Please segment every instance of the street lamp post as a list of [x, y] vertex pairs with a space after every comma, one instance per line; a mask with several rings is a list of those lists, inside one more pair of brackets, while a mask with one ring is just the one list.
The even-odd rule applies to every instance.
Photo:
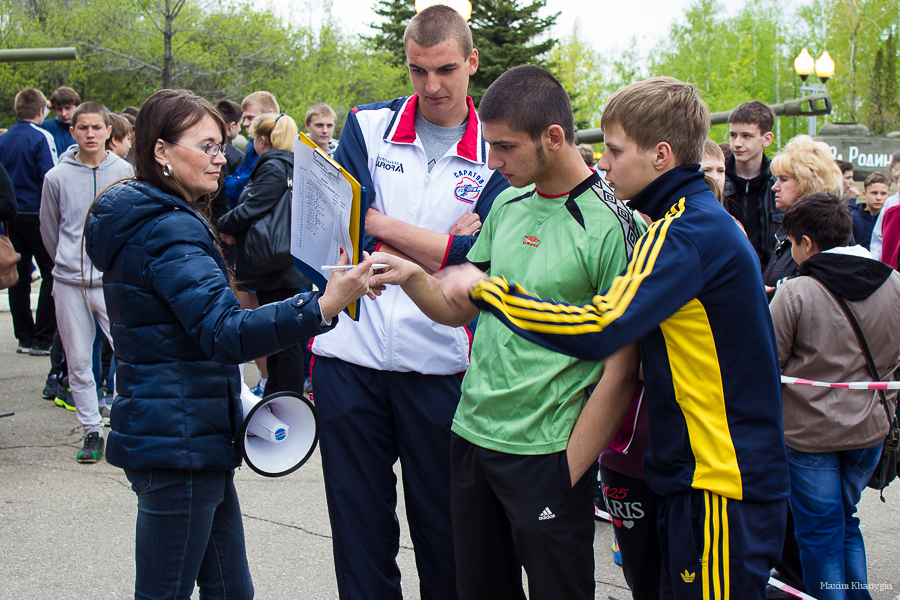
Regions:
[[[794, 61], [794, 68], [802, 83], [800, 89], [804, 96], [814, 93], [826, 91], [825, 82], [834, 75], [835, 65], [828, 52], [824, 51], [816, 61], [804, 47]], [[808, 133], [811, 137], [816, 135], [816, 116], [810, 116], [808, 123]], [[807, 78], [814, 71], [822, 83], [807, 82]]]

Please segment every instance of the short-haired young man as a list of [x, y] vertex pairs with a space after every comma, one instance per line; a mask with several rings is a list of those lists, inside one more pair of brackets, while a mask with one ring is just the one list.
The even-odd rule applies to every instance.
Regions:
[[842, 160], [835, 160], [835, 163], [841, 171], [843, 185], [842, 192], [842, 196], [848, 203], [851, 207], [856, 204], [856, 200], [859, 195], [858, 189], [853, 186], [854, 181], [853, 176], [854, 176], [852, 163]]
[[890, 193], [890, 179], [881, 172], [877, 171], [870, 174], [866, 179], [864, 183], [863, 203], [856, 203], [850, 206], [852, 221], [853, 236], [857, 244], [867, 249], [869, 248], [875, 223]]
[[760, 260], [761, 270], [767, 265], [773, 252], [775, 234], [780, 225], [781, 210], [776, 208], [774, 193], [771, 188], [775, 181], [769, 170], [769, 160], [763, 151], [772, 143], [774, 137], [772, 131], [775, 115], [769, 107], [757, 100], [740, 104], [729, 115], [729, 132], [732, 154], [726, 158], [726, 179], [724, 196], [729, 200], [726, 204], [729, 211], [740, 222]]
[[312, 141], [317, 144], [322, 151], [333, 157], [339, 143], [333, 139], [333, 135], [336, 121], [336, 114], [332, 108], [324, 103], [318, 103], [307, 110], [305, 121], [305, 127]]
[[[608, 99], [601, 122], [607, 149], [598, 163], [620, 199], [629, 198], [629, 207], [650, 216], [654, 223], [637, 242], [629, 266], [604, 293], [584, 307], [543, 300], [504, 280], [495, 268], [490, 279], [469, 265], [445, 279], [442, 289], [454, 302], [463, 303], [469, 298], [523, 337], [547, 348], [585, 360], [600, 360], [639, 339], [651, 440], [644, 461], [645, 480], [660, 497], [657, 532], [676, 598], [764, 598], [769, 572], [781, 554], [789, 484], [782, 430], [779, 371], [773, 330], [756, 255], [746, 237], [714, 197], [697, 168], [709, 125], [709, 113], [694, 87], [669, 77], [657, 77], [621, 88]], [[617, 419], [615, 406], [582, 415], [567, 446], [567, 464], [574, 482], [596, 459], [598, 452], [610, 442]]]
[[243, 112], [240, 105], [228, 99], [223, 99], [216, 104], [216, 107], [222, 115], [227, 127], [226, 147], [225, 156], [226, 154], [225, 176], [236, 171], [240, 167], [244, 160], [245, 156], [243, 152], [233, 145], [233, 141], [240, 132], [242, 116]]
[[[390, 288], [378, 301], [363, 300], [360, 320], [341, 319], [333, 332], [314, 338], [312, 381], [319, 417], [324, 479], [334, 541], [335, 566], [341, 598], [401, 599], [402, 595], [396, 557], [400, 544], [396, 516], [396, 482], [393, 466], [399, 457], [422, 598], [457, 598], [449, 499], [450, 427], [460, 396], [461, 375], [469, 367], [469, 336], [465, 328], [441, 326], [422, 313], [400, 288]], [[366, 249], [403, 254], [432, 270], [464, 260], [497, 194], [508, 184], [488, 167], [481, 123], [466, 92], [470, 75], [477, 71], [478, 59], [466, 21], [452, 8], [436, 4], [415, 15], [405, 31], [406, 54], [415, 95], [353, 108], [348, 116], [335, 157], [367, 190]]]
[[[897, 370], [900, 341], [900, 276], [888, 266], [873, 260], [863, 246], [850, 245], [852, 220], [845, 202], [830, 193], [811, 193], [787, 208], [782, 222], [800, 275], [780, 285], [771, 303], [780, 366], [784, 376], [832, 382], [891, 380]], [[783, 392], [784, 436], [788, 454], [791, 483], [790, 499], [804, 583], [810, 594], [821, 600], [841, 600], [853, 597], [868, 598], [865, 549], [855, 508], [879, 459], [896, 401], [896, 392], [883, 392], [888, 408], [874, 391], [786, 385]], [[872, 374], [858, 338], [868, 347], [877, 376]], [[837, 299], [842, 299], [859, 327], [860, 338]]]
[[[223, 183], [223, 189], [231, 208], [235, 206], [249, 179], [258, 158], [258, 154], [254, 150], [252, 138], [245, 149], [243, 161], [239, 167], [224, 178]], [[268, 91], [256, 91], [245, 97], [241, 104], [242, 113], [241, 124], [248, 131], [254, 119], [263, 114], [276, 114], [280, 111], [275, 97]]]
[[[451, 307], [440, 293], [440, 283], [419, 266], [386, 254], [375, 254], [397, 269], [374, 279], [400, 285], [422, 310], [443, 324], [458, 325], [479, 318], [468, 369], [452, 427], [450, 496], [457, 570], [457, 589], [462, 600], [523, 597], [521, 567], [526, 568], [530, 599], [594, 599], [593, 500], [597, 469], [596, 461], [572, 477], [565, 465], [566, 446], [576, 421], [601, 374], [603, 379], [590, 403], [601, 404], [622, 397], [618, 405], [628, 410], [638, 382], [638, 352], [635, 344], [603, 363], [578, 361], [535, 346], [507, 329], [490, 312], [480, 315], [475, 306]], [[548, 71], [535, 66], [519, 66], [503, 74], [486, 91], [479, 107], [485, 138], [490, 145], [489, 163], [513, 186], [499, 195], [479, 237], [466, 258], [480, 268], [528, 282], [529, 289], [576, 304], [587, 303], [625, 268], [640, 230], [631, 212], [596, 172], [586, 165], [575, 142], [574, 118], [567, 93]]]
[[900, 150], [898, 150], [892, 156], [889, 166], [891, 177], [897, 191], [885, 201], [874, 225], [869, 249], [872, 257], [878, 260], [882, 260], [883, 221], [888, 210], [900, 204]]
[[113, 153], [124, 160], [127, 160], [132, 144], [133, 138], [133, 129], [129, 121], [124, 117], [115, 113], [108, 113], [108, 117], [110, 122], [110, 134], [106, 143], [106, 149]]
[[94, 267], [84, 251], [84, 228], [86, 215], [95, 197], [116, 180], [133, 176], [132, 166], [105, 148], [111, 130], [108, 112], [99, 104], [87, 101], [73, 112], [71, 129], [79, 150], [72, 156], [66, 156], [45, 176], [40, 211], [40, 225], [43, 243], [56, 264], [53, 269], [55, 307], [60, 336], [67, 360], [69, 386], [76, 410], [76, 415], [84, 430], [85, 442], [77, 457], [79, 463], [97, 463], [103, 448], [103, 433], [97, 389], [92, 368], [93, 347], [96, 334], [95, 318], [110, 343], [109, 324], [102, 288], [102, 274]]
[[725, 181], [725, 157], [720, 147], [711, 139], [707, 138], [704, 143], [702, 158], [700, 162], [700, 171], [704, 173], [716, 183], [718, 191], [717, 197], [721, 198], [724, 193]]
[[[55, 311], [52, 294], [53, 284], [53, 259], [47, 252], [41, 240], [39, 214], [44, 176], [58, 161], [57, 148], [52, 135], [40, 127], [45, 115], [46, 99], [38, 89], [24, 88], [15, 95], [15, 110], [18, 121], [0, 139], [0, 162], [8, 173], [14, 185], [19, 214], [9, 225], [9, 237], [15, 249], [22, 256], [17, 265], [19, 281], [9, 289], [9, 300], [14, 332], [18, 342], [17, 352], [48, 356], [56, 328]], [[36, 314], [32, 315], [30, 299], [32, 258], [37, 264], [42, 277]]]
[[594, 156], [594, 151], [590, 144], [579, 144], [577, 148], [581, 156], [585, 163], [588, 167], [593, 168], [596, 162]]
[[50, 132], [53, 137], [60, 157], [70, 146], [76, 143], [70, 132], [70, 127], [74, 110], [81, 104], [81, 98], [72, 87], [62, 86], [52, 93], [49, 100], [51, 108], [55, 111], [57, 116], [51, 120], [44, 120], [41, 127]]
[[[233, 140], [240, 132], [243, 111], [237, 103], [227, 99], [217, 102], [216, 107], [222, 115], [227, 127], [225, 154], [226, 163], [223, 167], [223, 176], [225, 180], [243, 166], [246, 154], [233, 145]], [[226, 194], [219, 194], [212, 201], [210, 209], [212, 222], [217, 222], [219, 218], [228, 212], [232, 207], [231, 203]], [[235, 261], [236, 246], [227, 244], [224, 248], [226, 255], [226, 262], [233, 265]], [[254, 159], [253, 165], [258, 157], [252, 147], [252, 140], [248, 149], [253, 151]]]

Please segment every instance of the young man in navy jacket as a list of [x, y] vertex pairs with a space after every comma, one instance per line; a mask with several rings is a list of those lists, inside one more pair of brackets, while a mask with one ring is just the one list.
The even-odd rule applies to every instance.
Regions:
[[57, 148], [58, 155], [62, 156], [68, 148], [76, 143], [70, 130], [74, 111], [81, 103], [80, 96], [72, 87], [62, 86], [53, 92], [50, 97], [50, 105], [57, 116], [51, 120], [44, 120], [41, 127], [51, 133]]
[[[21, 256], [18, 266], [19, 282], [9, 289], [9, 299], [14, 331], [18, 344], [17, 352], [47, 355], [56, 329], [55, 308], [52, 294], [53, 278], [51, 273], [54, 263], [43, 244], [40, 229], [39, 214], [44, 176], [58, 161], [57, 148], [52, 135], [41, 127], [47, 107], [46, 97], [39, 90], [25, 87], [15, 96], [15, 109], [18, 121], [0, 139], [0, 162], [8, 172], [15, 189], [19, 215], [9, 226], [9, 237], [15, 249]], [[36, 261], [42, 277], [36, 315], [32, 316], [30, 303], [32, 258]]]
[[[585, 360], [600, 360], [639, 339], [651, 441], [643, 462], [646, 481], [659, 496], [658, 531], [661, 549], [677, 600], [730, 597], [763, 600], [770, 569], [776, 565], [782, 550], [789, 482], [783, 434], [780, 375], [774, 333], [755, 250], [706, 185], [698, 165], [709, 126], [709, 111], [694, 87], [669, 77], [657, 77], [621, 88], [607, 101], [602, 122], [607, 149], [596, 167], [605, 172], [617, 198], [629, 199], [629, 206], [649, 216], [654, 222], [637, 242], [629, 265], [607, 290], [582, 307], [541, 300], [495, 274], [488, 280], [473, 264], [444, 280], [442, 289], [457, 303], [472, 302], [493, 314], [515, 332], [540, 345]], [[615, 405], [586, 407], [568, 443], [567, 461], [573, 486], [594, 461], [618, 428]]]

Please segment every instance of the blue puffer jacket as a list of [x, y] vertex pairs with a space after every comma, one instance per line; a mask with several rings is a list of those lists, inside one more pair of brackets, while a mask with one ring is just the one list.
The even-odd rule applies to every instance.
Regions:
[[251, 311], [242, 310], [228, 283], [226, 267], [207, 221], [184, 201], [139, 181], [114, 184], [93, 205], [85, 231], [87, 254], [103, 273], [104, 291], [117, 358], [116, 388], [118, 396], [112, 409], [106, 459], [115, 466], [134, 469], [153, 468], [219, 470], [236, 468], [241, 460], [235, 441], [242, 416], [240, 401], [240, 376], [237, 364], [271, 354], [332, 328], [321, 324], [317, 293], [304, 294]]

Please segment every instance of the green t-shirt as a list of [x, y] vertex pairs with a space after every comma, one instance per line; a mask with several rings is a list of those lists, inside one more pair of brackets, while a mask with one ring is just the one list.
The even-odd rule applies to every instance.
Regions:
[[[624, 270], [640, 232], [631, 210], [615, 198], [605, 181], [594, 174], [565, 197], [547, 198], [536, 193], [534, 186], [506, 190], [498, 196], [467, 259], [493, 275], [504, 276], [539, 296], [577, 305], [587, 304]], [[451, 429], [473, 444], [489, 449], [517, 455], [547, 454], [564, 450], [572, 429], [589, 395], [589, 387], [600, 379], [603, 363], [581, 361], [543, 348], [515, 334], [488, 312], [481, 312], [471, 351], [471, 364], [462, 383], [462, 395]]]

